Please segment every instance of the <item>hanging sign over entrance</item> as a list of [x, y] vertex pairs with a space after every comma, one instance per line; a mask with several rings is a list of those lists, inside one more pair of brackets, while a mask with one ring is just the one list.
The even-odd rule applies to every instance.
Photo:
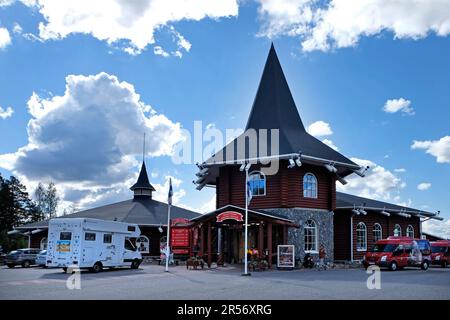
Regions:
[[243, 215], [240, 213], [233, 211], [227, 211], [223, 212], [216, 216], [217, 222], [222, 222], [225, 220], [230, 220], [243, 221]]

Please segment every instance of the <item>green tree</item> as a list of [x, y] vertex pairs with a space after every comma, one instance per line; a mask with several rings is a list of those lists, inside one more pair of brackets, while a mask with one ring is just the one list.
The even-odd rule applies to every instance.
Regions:
[[30, 198], [25, 186], [15, 177], [11, 176], [9, 180], [3, 178], [0, 174], [0, 243], [7, 251], [17, 244], [17, 239], [8, 238], [8, 231], [11, 231], [13, 228], [25, 223], [41, 220], [44, 217], [35, 204]]
[[57, 209], [60, 199], [57, 193], [56, 187], [54, 183], [50, 182], [46, 188], [42, 183], [39, 183], [37, 187], [34, 192], [34, 195], [37, 209], [42, 212], [45, 218], [52, 218], [56, 216]]

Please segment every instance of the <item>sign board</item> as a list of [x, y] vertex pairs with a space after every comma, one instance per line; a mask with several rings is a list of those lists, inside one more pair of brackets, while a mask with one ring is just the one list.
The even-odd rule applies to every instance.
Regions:
[[216, 221], [219, 222], [223, 222], [224, 220], [228, 220], [243, 221], [243, 215], [240, 213], [233, 211], [226, 211], [224, 212], [223, 212], [218, 215], [217, 214]]
[[57, 249], [55, 249], [59, 252], [70, 252], [70, 241], [68, 240], [58, 240], [57, 243]]
[[293, 245], [278, 245], [277, 252], [277, 267], [280, 268], [288, 268], [293, 269], [295, 266], [295, 246]]
[[189, 229], [187, 228], [172, 228], [171, 231], [171, 246], [174, 247], [189, 247], [190, 243], [190, 236]]
[[181, 218], [173, 218], [175, 219], [171, 219], [171, 226], [175, 226], [179, 225], [183, 226], [184, 225], [188, 225], [190, 223], [189, 219]]

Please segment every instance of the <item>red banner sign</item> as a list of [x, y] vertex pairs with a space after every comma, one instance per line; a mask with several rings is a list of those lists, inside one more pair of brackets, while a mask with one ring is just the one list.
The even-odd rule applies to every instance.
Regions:
[[243, 221], [243, 215], [240, 213], [232, 211], [226, 211], [224, 212], [219, 214], [216, 218], [217, 220], [215, 221], [219, 222], [223, 222], [225, 220], [230, 220]]

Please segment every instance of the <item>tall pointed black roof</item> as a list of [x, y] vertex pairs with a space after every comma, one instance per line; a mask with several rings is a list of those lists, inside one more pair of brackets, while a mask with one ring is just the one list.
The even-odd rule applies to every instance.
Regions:
[[154, 191], [156, 191], [154, 187], [150, 184], [148, 177], [146, 168], [145, 161], [143, 161], [139, 176], [137, 181], [134, 185], [130, 187], [130, 190], [134, 191], [136, 189], [144, 189]]
[[[267, 133], [268, 137], [267, 151], [264, 149], [264, 154], [260, 154], [259, 147], [255, 146], [257, 150], [252, 150], [247, 144], [244, 151], [238, 149], [239, 142], [245, 137], [245, 133], [234, 140], [215, 154], [204, 163], [209, 166], [216, 165], [223, 165], [224, 161], [228, 162], [233, 161], [241, 161], [244, 152], [244, 159], [254, 158], [255, 153], [257, 157], [268, 156], [279, 156], [293, 154], [300, 154], [306, 158], [332, 162], [341, 165], [337, 172], [342, 178], [360, 167], [346, 157], [312, 136], [306, 131], [296, 106], [274, 47], [272, 43], [266, 62], [254, 102], [247, 122], [246, 129], [255, 129], [259, 144], [259, 129], [279, 129], [279, 144], [278, 153], [271, 151], [270, 132]], [[218, 171], [210, 170], [207, 183], [213, 183]], [[234, 150], [233, 155], [227, 156], [227, 150]]]
[[280, 129], [285, 136], [289, 132], [301, 133], [306, 131], [299, 114], [288, 85], [278, 58], [273, 44], [272, 44], [268, 55], [262, 76], [246, 127], [246, 129]]

